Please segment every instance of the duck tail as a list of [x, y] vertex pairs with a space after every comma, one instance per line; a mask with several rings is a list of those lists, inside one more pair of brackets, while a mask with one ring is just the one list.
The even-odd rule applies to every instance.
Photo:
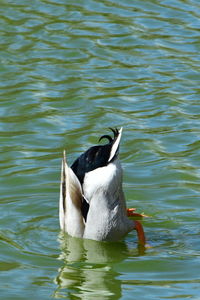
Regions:
[[120, 141], [121, 140], [122, 130], [123, 129], [122, 126], [119, 130], [117, 129], [110, 128], [113, 132], [114, 133], [114, 137], [112, 146], [109, 159], [108, 160], [109, 163], [118, 153]]

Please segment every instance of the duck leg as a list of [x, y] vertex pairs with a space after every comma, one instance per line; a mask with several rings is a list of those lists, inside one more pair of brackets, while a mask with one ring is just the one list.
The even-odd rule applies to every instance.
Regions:
[[144, 230], [142, 225], [140, 221], [134, 221], [134, 230], [136, 230], [138, 238], [138, 244], [142, 246], [145, 246], [146, 244], [146, 240]]
[[[134, 230], [136, 230], [138, 239], [138, 244], [142, 246], [145, 246], [146, 244], [146, 240], [144, 230], [142, 225], [140, 221], [136, 220], [134, 220]], [[137, 209], [133, 208], [128, 208], [127, 211], [127, 216], [130, 217], [148, 217], [144, 214], [136, 213], [135, 210]]]

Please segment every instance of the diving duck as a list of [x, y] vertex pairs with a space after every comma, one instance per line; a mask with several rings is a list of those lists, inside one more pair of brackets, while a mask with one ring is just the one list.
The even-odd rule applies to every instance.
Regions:
[[137, 231], [139, 245], [145, 245], [145, 236], [141, 222], [129, 218], [136, 215], [133, 208], [127, 209], [124, 195], [122, 187], [122, 168], [118, 157], [120, 140], [122, 133], [122, 127], [120, 130], [110, 128], [113, 134], [113, 138], [109, 135], [104, 135], [100, 137], [99, 142], [103, 139], [108, 139], [107, 143], [103, 145], [97, 145], [90, 148], [76, 159], [73, 164], [69, 167], [66, 160], [65, 150], [63, 156], [61, 170], [60, 196], [59, 207], [59, 214], [60, 226], [63, 231], [74, 237], [78, 237], [100, 241], [116, 241], [121, 239], [129, 232], [133, 230]]

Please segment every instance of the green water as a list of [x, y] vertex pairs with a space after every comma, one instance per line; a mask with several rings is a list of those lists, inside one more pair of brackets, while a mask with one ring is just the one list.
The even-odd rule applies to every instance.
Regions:
[[[159, 299], [200, 299], [200, 204], [200, 150], [200, 54], [200, 2], [196, 0], [101, 1], [29, 0], [1, 0], [0, 11], [1, 48], [0, 85], [0, 173], [0, 211], [1, 215], [0, 236], [0, 295], [3, 300], [48, 299], [54, 298], [75, 299], [124, 299], [154, 300]], [[66, 149], [69, 163], [73, 161], [81, 152], [97, 142], [99, 136], [106, 133], [109, 126], [124, 127], [120, 156], [124, 170], [124, 189], [129, 207], [136, 207], [139, 212], [144, 212], [151, 216], [143, 221], [150, 248], [145, 251], [137, 248], [136, 237], [132, 232], [120, 243], [102, 243], [64, 237], [60, 234], [58, 220], [58, 208], [61, 150]]]

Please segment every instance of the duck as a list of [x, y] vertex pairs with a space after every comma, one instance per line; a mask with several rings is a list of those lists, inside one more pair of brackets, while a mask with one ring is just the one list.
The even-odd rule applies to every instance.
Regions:
[[131, 217], [144, 216], [136, 213], [134, 208], [127, 209], [126, 202], [122, 186], [123, 178], [123, 172], [119, 157], [119, 149], [122, 132], [122, 128], [109, 128], [113, 135], [107, 134], [103, 135], [99, 138], [99, 142], [104, 139], [108, 142], [104, 144], [99, 144], [91, 147], [83, 153], [75, 160], [71, 166], [67, 165], [66, 152], [64, 149], [61, 167], [60, 196], [59, 203], [59, 217], [60, 227], [62, 231], [73, 237], [88, 239], [99, 241], [118, 241], [124, 238], [131, 230], [136, 230], [138, 239], [138, 244], [145, 246], [146, 240], [144, 230], [140, 221]]

